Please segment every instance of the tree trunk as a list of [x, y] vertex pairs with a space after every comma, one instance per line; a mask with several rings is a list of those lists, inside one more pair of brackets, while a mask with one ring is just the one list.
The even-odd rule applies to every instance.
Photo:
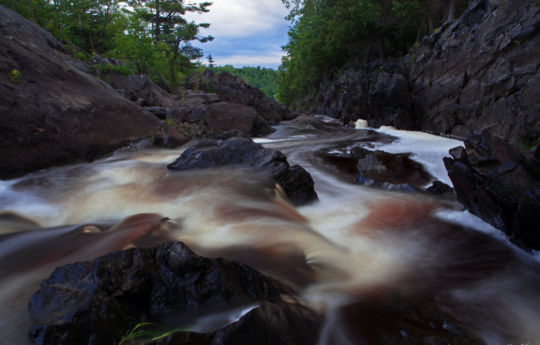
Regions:
[[448, 10], [447, 21], [453, 20], [455, 16], [455, 14], [456, 0], [448, 0]]
[[29, 0], [29, 18], [32, 22], [36, 22], [35, 19], [33, 8], [33, 0]]

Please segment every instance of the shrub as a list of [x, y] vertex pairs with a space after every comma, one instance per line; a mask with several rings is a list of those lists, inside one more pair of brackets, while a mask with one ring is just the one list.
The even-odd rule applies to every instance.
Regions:
[[17, 69], [13, 69], [9, 74], [8, 77], [11, 82], [15, 84], [16, 84], [22, 81], [22, 73], [21, 71]]

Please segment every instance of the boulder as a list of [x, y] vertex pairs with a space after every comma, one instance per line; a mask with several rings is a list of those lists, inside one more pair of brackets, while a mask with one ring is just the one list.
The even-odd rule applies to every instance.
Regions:
[[91, 160], [129, 143], [154, 135], [158, 127], [158, 119], [135, 104], [124, 98], [106, 84], [92, 76], [81, 71], [70, 63], [73, 59], [65, 54], [63, 46], [47, 32], [29, 21], [0, 5], [0, 75], [0, 112], [2, 116], [0, 123], [0, 178], [11, 178], [33, 171], [61, 164], [84, 160]]
[[141, 106], [147, 106], [168, 107], [175, 103], [174, 97], [154, 83], [148, 76], [143, 74], [127, 75], [114, 71], [98, 72], [97, 74], [99, 77], [110, 85], [125, 97], [131, 101], [136, 103]]
[[208, 139], [200, 142], [184, 151], [180, 157], [168, 166], [169, 169], [181, 171], [197, 169], [228, 167], [246, 169], [251, 169], [263, 176], [271, 178], [275, 183], [279, 183], [292, 202], [297, 205], [305, 204], [312, 201], [317, 200], [313, 179], [307, 171], [298, 165], [290, 166], [285, 156], [279, 151], [266, 148], [246, 138], [236, 137], [220, 141]]
[[[155, 248], [141, 249], [135, 248], [113, 253], [96, 259], [91, 262], [80, 262], [57, 268], [47, 280], [43, 281], [38, 292], [31, 298], [28, 309], [35, 324], [30, 331], [30, 337], [33, 343], [42, 345], [83, 344], [106, 345], [118, 344], [122, 336], [129, 332], [138, 323], [146, 321], [155, 322], [166, 319], [192, 326], [198, 315], [229, 308], [233, 306], [252, 305], [256, 307], [233, 324], [226, 322], [211, 336], [183, 332], [156, 343], [163, 344], [185, 344], [174, 339], [196, 338], [192, 344], [230, 344], [237, 343], [296, 344], [295, 339], [303, 340], [297, 344], [315, 344], [321, 320], [314, 312], [298, 305], [281, 302], [280, 295], [289, 295], [295, 291], [244, 265], [221, 259], [211, 259], [198, 256], [182, 243], [167, 243]], [[295, 334], [299, 329], [310, 334]], [[287, 342], [275, 342], [286, 339], [294, 340]], [[270, 339], [275, 334], [276, 340]]]
[[216, 132], [223, 132], [235, 129], [247, 134], [251, 133], [257, 117], [257, 113], [255, 109], [241, 104], [226, 102], [220, 102], [209, 105], [205, 114], [204, 119], [210, 130]]
[[207, 70], [203, 77], [205, 81], [204, 85], [210, 90], [216, 93], [222, 101], [234, 102], [255, 108], [259, 116], [272, 125], [276, 124], [282, 120], [290, 120], [298, 115], [286, 107], [269, 98], [261, 91], [249, 85], [239, 77], [231, 75], [227, 73], [222, 73], [218, 75], [214, 75], [212, 71]]
[[404, 183], [411, 184], [418, 186], [425, 185], [431, 180], [431, 176], [426, 172], [421, 164], [409, 158], [411, 153], [401, 153], [393, 154], [378, 150], [373, 151], [356, 147], [353, 151], [354, 156], [358, 159], [357, 167], [359, 172], [366, 177], [381, 182], [388, 182], [394, 184], [400, 184]]
[[453, 195], [454, 193], [454, 189], [446, 184], [440, 181], [434, 181], [431, 186], [425, 189], [425, 191], [432, 194], [441, 195]]
[[453, 158], [443, 158], [449, 176], [453, 183], [458, 200], [470, 211], [495, 227], [505, 232], [513, 242], [526, 248], [535, 249], [540, 249], [540, 231], [538, 225], [540, 221], [540, 181], [536, 167], [540, 166], [540, 162], [533, 156], [527, 159], [516, 149], [497, 137], [491, 135], [488, 130], [474, 135], [465, 142], [465, 148], [457, 148], [450, 151]]

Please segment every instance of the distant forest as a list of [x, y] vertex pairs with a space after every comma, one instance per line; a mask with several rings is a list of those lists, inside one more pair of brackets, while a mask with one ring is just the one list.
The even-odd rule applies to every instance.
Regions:
[[260, 90], [271, 98], [276, 100], [279, 82], [279, 72], [271, 68], [251, 67], [236, 68], [231, 65], [224, 65], [226, 66], [212, 67], [212, 68], [215, 73], [219, 73], [226, 72], [233, 75], [241, 77], [248, 84]]

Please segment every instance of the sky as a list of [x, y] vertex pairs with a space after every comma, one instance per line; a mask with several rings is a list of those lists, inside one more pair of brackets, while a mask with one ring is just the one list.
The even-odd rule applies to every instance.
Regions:
[[[279, 66], [283, 53], [280, 47], [288, 43], [287, 34], [289, 23], [284, 18], [288, 12], [280, 0], [209, 0], [214, 3], [209, 8], [211, 12], [200, 14], [189, 14], [197, 23], [206, 22], [211, 24], [210, 29], [201, 29], [201, 34], [214, 36], [214, 41], [196, 45], [204, 50], [205, 58], [211, 53], [216, 65], [230, 64], [236, 67], [247, 66], [257, 66], [275, 68]], [[206, 64], [208, 59], [204, 58], [202, 62]]]

